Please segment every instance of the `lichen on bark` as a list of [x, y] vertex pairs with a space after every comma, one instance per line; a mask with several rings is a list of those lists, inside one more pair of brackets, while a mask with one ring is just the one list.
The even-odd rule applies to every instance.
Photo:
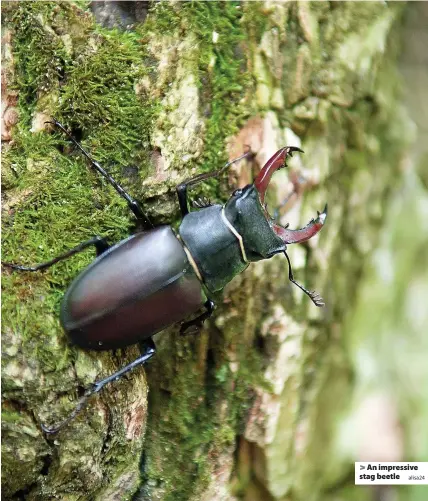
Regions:
[[[402, 5], [381, 3], [161, 2], [151, 5], [145, 22], [126, 29], [105, 28], [95, 23], [87, 2], [3, 2], [4, 21], [10, 34], [7, 83], [17, 96], [18, 122], [12, 126], [2, 165], [5, 194], [3, 226], [3, 260], [27, 263], [43, 262], [97, 233], [117, 242], [134, 226], [123, 201], [92, 173], [64, 139], [43, 122], [53, 116], [64, 123], [114, 176], [144, 203], [153, 222], [167, 223], [179, 220], [174, 185], [197, 172], [218, 169], [232, 154], [239, 155], [246, 144], [256, 151], [259, 166], [277, 149], [287, 143], [303, 147], [306, 156], [290, 161], [290, 175], [279, 173], [268, 200], [277, 205], [296, 178], [306, 189], [292, 199], [283, 218], [295, 226], [305, 223], [329, 201], [329, 221], [319, 238], [304, 246], [289, 249], [299, 281], [324, 293], [327, 306], [322, 312], [288, 285], [286, 265], [279, 257], [253, 266], [230, 284], [213, 317], [198, 337], [181, 338], [175, 326], [156, 337], [159, 353], [147, 368], [150, 391], [147, 411], [147, 380], [141, 368], [92, 400], [86, 411], [52, 440], [43, 436], [38, 425], [61, 419], [71, 411], [79, 390], [138, 355], [136, 346], [117, 353], [87, 353], [68, 345], [57, 318], [61, 297], [68, 284], [91, 259], [90, 251], [39, 274], [3, 274], [3, 448], [4, 495], [12, 499], [157, 499], [162, 500], [321, 499], [347, 476], [346, 464], [328, 461], [336, 416], [345, 406], [352, 380], [341, 328], [358, 289], [364, 264], [376, 242], [386, 196], [399, 175], [399, 162], [406, 143], [406, 119], [397, 105], [394, 63], [396, 52], [394, 41]], [[226, 178], [202, 188], [199, 194], [224, 199], [230, 190]], [[251, 165], [235, 168], [232, 182], [246, 184]]]

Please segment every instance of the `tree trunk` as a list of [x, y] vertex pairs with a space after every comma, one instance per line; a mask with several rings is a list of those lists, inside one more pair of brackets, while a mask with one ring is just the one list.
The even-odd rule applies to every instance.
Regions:
[[94, 174], [61, 134], [54, 133], [46, 122], [51, 116], [64, 123], [103, 166], [143, 203], [155, 224], [177, 224], [179, 215], [174, 186], [199, 172], [215, 170], [250, 146], [257, 160], [232, 168], [228, 180], [210, 183], [191, 194], [225, 201], [234, 187], [246, 185], [271, 154], [284, 145], [301, 146], [305, 153], [289, 162], [289, 169], [276, 175], [268, 197], [274, 207], [295, 187], [281, 220], [296, 228], [303, 225], [329, 202], [328, 220], [318, 239], [288, 249], [297, 280], [325, 297], [326, 307], [318, 310], [288, 279], [288, 269], [283, 256], [253, 264], [227, 287], [213, 316], [198, 336], [180, 337], [177, 325], [155, 336], [158, 353], [148, 366], [108, 386], [78, 417], [54, 436], [44, 436], [39, 425], [61, 421], [71, 412], [84, 388], [139, 356], [138, 347], [112, 352], [87, 352], [69, 345], [58, 321], [60, 300], [70, 281], [94, 258], [90, 250], [40, 273], [3, 273], [3, 494], [6, 499], [116, 500], [120, 499], [290, 501], [331, 499], [331, 492], [352, 500], [353, 464], [334, 453], [335, 422], [349, 403], [354, 381], [346, 319], [352, 318], [365, 267], [378, 240], [389, 194], [401, 177], [400, 165], [409, 144], [408, 121], [399, 102], [395, 62], [403, 4], [379, 2], [356, 3], [194, 2], [100, 2], [94, 9], [98, 25], [86, 2], [20, 2], [4, 2], [4, 138], [3, 181], [4, 188], [3, 261], [32, 264], [48, 260], [96, 234], [116, 242], [128, 235], [134, 223], [125, 204], [110, 187]]

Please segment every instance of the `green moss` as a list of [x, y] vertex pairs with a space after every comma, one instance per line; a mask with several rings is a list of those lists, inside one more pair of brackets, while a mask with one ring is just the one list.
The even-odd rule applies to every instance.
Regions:
[[[244, 59], [240, 53], [239, 44], [244, 40], [244, 33], [240, 24], [241, 14], [238, 2], [210, 3], [202, 3], [203, 8], [194, 9], [194, 16], [193, 27], [199, 26], [202, 49], [199, 64], [199, 68], [201, 84], [205, 89], [202, 95], [202, 105], [208, 115], [204, 159], [209, 164], [214, 165], [224, 158], [223, 147], [226, 139], [238, 131], [239, 126], [248, 114], [248, 110], [242, 105], [241, 101], [244, 97], [249, 80]], [[207, 78], [207, 69], [212, 59], [214, 64], [207, 88], [203, 77]], [[213, 37], [214, 32], [218, 33], [218, 41], [214, 44]]]
[[247, 39], [250, 40], [252, 44], [256, 45], [260, 43], [263, 35], [265, 33], [270, 21], [266, 8], [265, 4], [261, 2], [248, 2], [248, 4], [245, 4], [245, 10], [244, 19], [245, 27], [248, 33]]
[[15, 492], [25, 488], [36, 481], [44, 465], [44, 459], [48, 454], [48, 449], [47, 444], [40, 440], [40, 432], [29, 417], [7, 409], [7, 405], [2, 407], [2, 495], [9, 499]]
[[[225, 354], [215, 355], [221, 359], [211, 363], [206, 369], [205, 375], [198, 370], [198, 344], [203, 341], [186, 342], [186, 354], [180, 356], [168, 350], [168, 361], [176, 370], [172, 380], [157, 366], [149, 368], [149, 378], [151, 384], [149, 426], [146, 445], [145, 482], [143, 491], [149, 496], [155, 486], [161, 493], [164, 500], [184, 500], [203, 491], [208, 485], [218, 458], [233, 446], [245, 415], [252, 401], [251, 389], [255, 387], [262, 374], [256, 355], [252, 356], [251, 347], [239, 357], [238, 363], [240, 368], [237, 373], [232, 373], [229, 368], [230, 363]], [[170, 381], [171, 386], [167, 394], [163, 390], [166, 381]], [[163, 381], [156, 381], [157, 374], [161, 375]], [[223, 377], [217, 377], [220, 371]], [[245, 360], [246, 354], [250, 359]]]
[[[91, 18], [70, 4], [59, 4], [52, 2], [20, 2], [11, 19], [14, 28], [13, 39], [13, 52], [16, 59], [16, 84], [19, 89], [19, 103], [21, 122], [20, 132], [25, 135], [22, 125], [28, 126], [35, 111], [42, 111], [60, 120], [71, 130], [76, 130], [83, 138], [83, 144], [93, 151], [98, 160], [112, 164], [115, 168], [133, 165], [146, 166], [147, 162], [146, 153], [157, 103], [136, 95], [134, 86], [147, 72], [144, 64], [145, 54], [140, 33], [121, 33], [96, 27]], [[18, 135], [15, 139], [19, 142], [23, 139]], [[73, 36], [68, 39], [70, 30]]]
[[25, 114], [27, 126], [31, 111], [35, 108], [40, 92], [47, 92], [58, 86], [58, 82], [61, 72], [69, 59], [63, 43], [58, 35], [48, 26], [48, 22], [55, 16], [55, 4], [51, 2], [24, 2], [19, 3], [16, 8], [11, 11], [11, 21], [13, 28], [13, 54], [15, 59], [16, 87], [19, 91], [19, 99], [21, 118]]
[[[218, 170], [227, 160], [226, 148], [227, 140], [237, 132], [245, 119], [250, 115], [248, 100], [251, 94], [252, 85], [242, 47], [242, 43], [245, 38], [244, 28], [241, 22], [242, 16], [242, 5], [238, 2], [181, 2], [177, 5], [161, 2], [152, 9], [146, 24], [145, 30], [165, 30], [169, 33], [177, 33], [180, 38], [191, 32], [197, 47], [197, 58], [186, 61], [190, 72], [196, 75], [200, 89], [200, 109], [205, 119], [204, 149], [202, 156], [198, 159], [199, 169], [205, 171]], [[202, 185], [197, 192], [212, 199], [218, 199], [221, 194], [215, 181]]]
[[[13, 130], [13, 142], [5, 148], [2, 166], [8, 190], [5, 195], [2, 233], [4, 261], [33, 264], [51, 259], [94, 235], [103, 235], [112, 243], [128, 235], [132, 220], [125, 203], [110, 187], [88, 168], [81, 156], [75, 153], [64, 136], [46, 129], [36, 132], [29, 130], [38, 116], [55, 117], [80, 138], [93, 155], [133, 194], [141, 195], [141, 179], [149, 169], [147, 151], [158, 102], [136, 94], [135, 87], [146, 71], [146, 51], [139, 32], [132, 34], [103, 29], [94, 25], [91, 15], [70, 2], [14, 2], [5, 12], [10, 27], [15, 79], [12, 83], [18, 91], [19, 122]], [[94, 258], [94, 250], [88, 250], [41, 273], [11, 273], [7, 271], [3, 274], [3, 396], [18, 413], [28, 416], [37, 430], [41, 419], [51, 421], [62, 418], [71, 406], [78, 378], [73, 378], [73, 363], [78, 357], [80, 369], [87, 366], [87, 374], [99, 372], [95, 360], [111, 368], [107, 354], [92, 358], [69, 346], [59, 323], [59, 304], [70, 281]], [[124, 438], [122, 427], [110, 443], [102, 445], [104, 435], [93, 445], [93, 431], [77, 426], [83, 433], [64, 433], [61, 439], [61, 454], [66, 455], [69, 471], [53, 459], [45, 489], [74, 492], [99, 489], [100, 470], [108, 476], [120, 462], [135, 472], [137, 459], [133, 451], [142, 445]], [[26, 443], [25, 430], [18, 429], [4, 435], [5, 451], [12, 451], [21, 443]], [[86, 444], [95, 464], [96, 476], [81, 462], [85, 459], [71, 450], [81, 441]], [[39, 460], [30, 479], [22, 474], [19, 490], [33, 485], [36, 498], [42, 495], [38, 490], [38, 473], [43, 466]], [[20, 476], [12, 455], [8, 453], [3, 455], [5, 472], [12, 468]], [[102, 465], [94, 452], [99, 450], [115, 458]], [[29, 446], [37, 457], [39, 444], [47, 443], [38, 435]], [[71, 479], [69, 473], [73, 468], [83, 473], [78, 479]], [[54, 406], [50, 400], [54, 388], [60, 395]]]

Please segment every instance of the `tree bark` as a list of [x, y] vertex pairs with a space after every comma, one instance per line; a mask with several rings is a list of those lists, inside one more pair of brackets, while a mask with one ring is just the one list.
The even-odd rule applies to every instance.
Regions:
[[95, 9], [98, 25], [85, 2], [24, 2], [4, 2], [4, 138], [3, 182], [4, 188], [3, 261], [31, 264], [47, 260], [97, 233], [115, 242], [126, 236], [134, 222], [115, 192], [93, 174], [64, 138], [44, 124], [51, 116], [61, 121], [121, 183], [141, 200], [155, 224], [177, 223], [179, 215], [174, 186], [199, 172], [215, 170], [249, 146], [257, 154], [255, 164], [239, 164], [225, 180], [205, 186], [193, 195], [225, 200], [233, 188], [245, 185], [268, 157], [285, 144], [302, 147], [306, 153], [289, 162], [289, 170], [278, 173], [268, 195], [271, 206], [278, 205], [292, 188], [296, 189], [281, 219], [292, 227], [302, 226], [329, 202], [328, 220], [318, 239], [288, 249], [297, 280], [322, 294], [327, 306], [319, 310], [289, 282], [286, 262], [281, 256], [252, 265], [227, 287], [211, 319], [198, 336], [179, 337], [177, 325], [154, 337], [159, 351], [148, 366], [109, 386], [71, 423], [54, 437], [44, 437], [39, 424], [56, 422], [70, 414], [82, 389], [138, 356], [138, 347], [107, 353], [86, 352], [69, 345], [58, 321], [60, 300], [69, 283], [92, 259], [90, 251], [39, 274], [5, 272], [3, 302], [3, 492], [5, 499], [117, 500], [122, 499], [185, 500], [330, 500], [332, 491], [352, 500], [346, 489], [354, 483], [349, 462], [333, 454], [336, 421], [348, 404], [354, 384], [346, 319], [353, 314], [365, 267], [377, 243], [389, 194], [401, 177], [400, 165], [409, 145], [408, 121], [399, 102], [396, 66], [402, 4], [378, 2], [289, 3], [263, 2], [161, 2], [156, 4], [111, 2]]

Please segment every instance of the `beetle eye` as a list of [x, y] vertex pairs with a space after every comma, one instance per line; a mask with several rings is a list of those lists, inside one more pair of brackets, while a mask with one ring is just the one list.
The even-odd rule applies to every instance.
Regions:
[[238, 189], [236, 190], [231, 194], [234, 196], [238, 196], [242, 194], [242, 189]]

